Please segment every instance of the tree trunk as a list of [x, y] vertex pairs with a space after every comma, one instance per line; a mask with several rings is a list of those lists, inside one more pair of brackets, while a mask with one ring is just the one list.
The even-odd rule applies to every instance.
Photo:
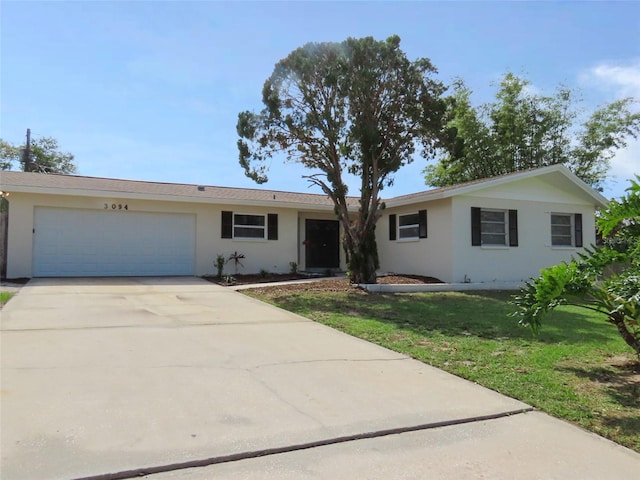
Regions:
[[613, 323], [617, 328], [624, 341], [634, 350], [640, 358], [640, 338], [636, 338], [629, 330], [624, 320], [625, 316], [623, 312], [615, 312], [609, 315], [609, 322]]
[[345, 243], [345, 248], [348, 258], [348, 267], [351, 274], [351, 282], [358, 284], [371, 284], [376, 283], [376, 271], [379, 266], [379, 262], [375, 237], [375, 227], [366, 232], [361, 232], [361, 236], [360, 241], [355, 244], [351, 244], [347, 240]]

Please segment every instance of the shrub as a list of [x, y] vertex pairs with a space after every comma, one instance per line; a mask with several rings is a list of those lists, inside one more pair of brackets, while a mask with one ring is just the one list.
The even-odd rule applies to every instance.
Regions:
[[246, 258], [244, 254], [239, 253], [235, 250], [229, 257], [227, 261], [233, 261], [234, 263], [235, 273], [237, 276], [238, 272], [238, 266], [243, 267], [242, 260]]
[[222, 279], [223, 271], [226, 260], [224, 255], [218, 254], [214, 263], [214, 265], [216, 269], [217, 275], [216, 275], [219, 280]]

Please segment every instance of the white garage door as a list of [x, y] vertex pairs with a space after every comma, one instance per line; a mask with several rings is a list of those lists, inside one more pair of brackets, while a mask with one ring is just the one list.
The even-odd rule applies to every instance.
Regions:
[[34, 232], [34, 276], [137, 276], [192, 275], [194, 271], [195, 231], [195, 216], [186, 214], [145, 213], [126, 211], [106, 211], [48, 208], [35, 209]]

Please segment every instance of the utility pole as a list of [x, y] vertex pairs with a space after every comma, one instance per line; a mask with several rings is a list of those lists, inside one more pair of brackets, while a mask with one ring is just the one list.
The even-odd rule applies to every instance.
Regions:
[[30, 148], [31, 138], [31, 133], [29, 128], [28, 127], [26, 134], [26, 147], [24, 151], [24, 161], [23, 159], [24, 167], [24, 171], [26, 172], [30, 172], [31, 170], [31, 152]]

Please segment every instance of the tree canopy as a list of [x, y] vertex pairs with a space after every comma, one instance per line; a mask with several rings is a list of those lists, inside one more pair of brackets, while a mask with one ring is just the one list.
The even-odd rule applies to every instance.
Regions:
[[571, 303], [600, 312], [618, 331], [625, 342], [640, 356], [640, 177], [636, 175], [636, 181], [632, 181], [626, 196], [619, 200], [612, 200], [607, 209], [597, 218], [597, 225], [604, 238], [604, 245], [598, 248], [588, 249], [586, 254], [580, 254], [578, 258], [542, 270], [539, 277], [528, 282], [514, 301], [518, 308], [514, 315], [520, 318], [520, 324], [531, 326], [535, 332], [540, 328], [544, 316], [559, 305]]
[[605, 179], [610, 161], [616, 150], [625, 147], [629, 138], [636, 138], [640, 132], [640, 113], [633, 113], [630, 108], [635, 101], [630, 98], [619, 100], [596, 110], [582, 124], [577, 125], [579, 113], [575, 92], [560, 86], [553, 95], [544, 95], [533, 92], [528, 81], [508, 72], [500, 82], [495, 101], [474, 107], [471, 101], [472, 92], [461, 80], [455, 83], [448, 113], [447, 129], [451, 140], [445, 144], [437, 163], [425, 168], [426, 184], [434, 186], [446, 186], [473, 180], [560, 163], [566, 166], [587, 183], [596, 187]]
[[[322, 189], [334, 203], [337, 216], [343, 227], [343, 242], [353, 281], [359, 283], [375, 282], [375, 271], [378, 265], [374, 226], [383, 212], [379, 192], [393, 181], [393, 173], [412, 161], [417, 147], [425, 155], [431, 154], [437, 146], [445, 107], [442, 97], [445, 87], [432, 78], [437, 70], [426, 57], [411, 62], [400, 48], [400, 37], [393, 36], [384, 41], [377, 41], [371, 37], [357, 39], [351, 38], [339, 43], [309, 43], [295, 50], [276, 64], [272, 74], [265, 82], [262, 94], [263, 110], [258, 113], [246, 111], [240, 113], [237, 124], [239, 160], [247, 176], [259, 183], [267, 182], [266, 165], [274, 154], [282, 153], [288, 161], [299, 162], [312, 171], [305, 178]], [[349, 212], [345, 179], [346, 172], [361, 177], [360, 203], [357, 215]]]
[[0, 168], [3, 170], [9, 170], [16, 167], [23, 171], [27, 171], [42, 173], [52, 173], [71, 174], [76, 172], [77, 168], [74, 162], [74, 156], [70, 153], [60, 151], [57, 140], [51, 137], [39, 137], [32, 140], [30, 147], [30, 161], [28, 165], [25, 164], [25, 153], [26, 145], [13, 145], [1, 139], [0, 140]]

